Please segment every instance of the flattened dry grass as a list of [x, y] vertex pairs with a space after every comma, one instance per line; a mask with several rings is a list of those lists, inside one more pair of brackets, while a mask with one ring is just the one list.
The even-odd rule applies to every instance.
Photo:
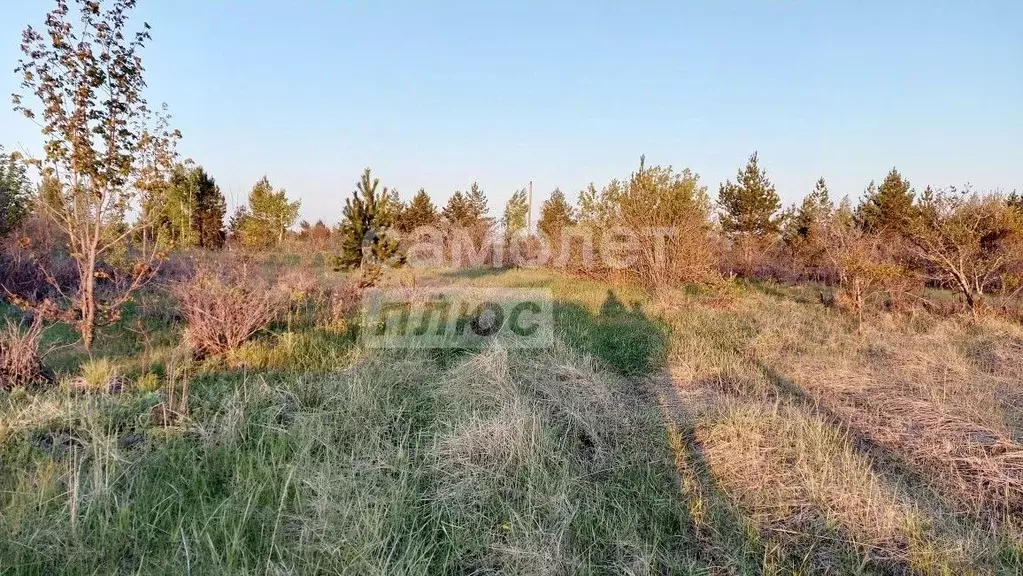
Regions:
[[1015, 573], [1023, 568], [1023, 537], [1018, 520], [1021, 489], [1019, 406], [1021, 327], [996, 320], [909, 318], [880, 315], [871, 319], [860, 336], [845, 317], [809, 298], [787, 291], [731, 290], [673, 301], [665, 313], [672, 327], [670, 358], [676, 404], [685, 411], [714, 482], [741, 511], [743, 519], [777, 547], [778, 559], [770, 565], [839, 573], [857, 569], [922, 573]]

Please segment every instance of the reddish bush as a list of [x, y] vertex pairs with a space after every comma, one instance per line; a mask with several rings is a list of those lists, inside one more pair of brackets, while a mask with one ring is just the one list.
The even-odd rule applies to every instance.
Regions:
[[185, 342], [197, 356], [222, 354], [237, 348], [255, 334], [266, 327], [282, 312], [285, 302], [282, 294], [267, 283], [249, 275], [244, 268], [217, 273], [207, 270], [199, 270], [191, 281], [175, 284], [174, 292], [180, 303], [180, 309], [188, 325]]
[[37, 318], [27, 329], [23, 329], [22, 324], [7, 320], [4, 329], [0, 330], [0, 389], [9, 389], [34, 385], [47, 380], [46, 374], [38, 353], [43, 327], [41, 320]]

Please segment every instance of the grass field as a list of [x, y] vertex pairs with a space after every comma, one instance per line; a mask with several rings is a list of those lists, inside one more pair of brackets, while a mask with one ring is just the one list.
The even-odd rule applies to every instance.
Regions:
[[[1023, 571], [1023, 327], [996, 320], [876, 314], [860, 334], [851, 320], [828, 306], [825, 288], [730, 283], [713, 289], [675, 291], [654, 298], [639, 290], [535, 270], [401, 272], [385, 280], [395, 285], [549, 286], [555, 294], [556, 345], [547, 350], [364, 350], [357, 345], [357, 321], [329, 331], [296, 312], [228, 357], [193, 362], [179, 348], [182, 328], [160, 302], [140, 303], [120, 325], [103, 334], [91, 359], [69, 343], [73, 336], [59, 325], [48, 329], [46, 363], [63, 381], [51, 390], [0, 392], [0, 573], [85, 573], [612, 574], [761, 574], [830, 573], [1016, 574]], [[187, 415], [168, 419], [160, 410], [172, 396], [187, 398]], [[114, 373], [125, 383], [120, 394], [104, 390]]]

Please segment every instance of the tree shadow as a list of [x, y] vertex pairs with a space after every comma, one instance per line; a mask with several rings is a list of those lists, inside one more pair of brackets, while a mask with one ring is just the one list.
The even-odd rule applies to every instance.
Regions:
[[638, 301], [626, 305], [610, 288], [598, 312], [594, 314], [584, 306], [573, 302], [555, 302], [553, 308], [555, 327], [567, 346], [595, 356], [619, 374], [629, 377], [643, 376], [664, 365], [667, 357], [668, 341], [668, 327], [661, 319], [648, 317]]
[[[990, 530], [986, 519], [975, 511], [965, 512], [952, 495], [944, 493], [941, 488], [933, 484], [931, 471], [922, 469], [897, 451], [873, 440], [869, 434], [834, 410], [822, 404], [816, 399], [800, 384], [786, 377], [759, 359], [754, 359], [756, 366], [778, 389], [779, 394], [799, 404], [821, 417], [831, 426], [849, 435], [853, 449], [864, 456], [872, 472], [900, 493], [904, 494], [922, 509], [934, 511], [939, 517], [956, 518], [974, 531], [983, 532]], [[1019, 550], [1010, 546], [1002, 551], [1002, 560], [1005, 565], [1019, 567], [1021, 561]]]
[[460, 279], [464, 280], [469, 279], [469, 280], [496, 276], [500, 276], [508, 272], [509, 268], [503, 267], [477, 267], [473, 268], [458, 268], [448, 271], [442, 272], [439, 276], [442, 278], [454, 280]]

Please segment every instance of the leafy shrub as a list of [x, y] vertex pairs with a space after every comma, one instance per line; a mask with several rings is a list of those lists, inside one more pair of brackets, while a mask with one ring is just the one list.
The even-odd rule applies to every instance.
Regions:
[[245, 268], [230, 270], [218, 274], [208, 270], [200, 270], [191, 281], [176, 284], [174, 291], [179, 300], [181, 312], [188, 325], [185, 341], [197, 356], [220, 355], [236, 349], [275, 319], [282, 311], [284, 300], [279, 292], [273, 289], [264, 282], [250, 276]]
[[29, 386], [47, 380], [46, 374], [38, 354], [39, 346], [43, 328], [42, 321], [38, 318], [24, 331], [21, 323], [15, 323], [8, 318], [4, 330], [0, 330], [0, 389], [10, 389]]

